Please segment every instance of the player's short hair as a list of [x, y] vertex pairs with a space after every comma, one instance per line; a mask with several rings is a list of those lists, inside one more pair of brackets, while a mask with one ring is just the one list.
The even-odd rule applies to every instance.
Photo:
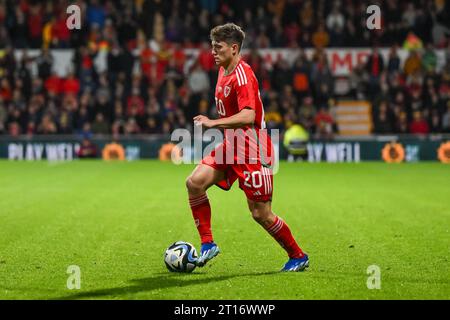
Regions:
[[239, 45], [239, 51], [241, 50], [245, 36], [245, 32], [237, 25], [233, 23], [225, 23], [227, 24], [220, 25], [213, 28], [210, 33], [210, 37], [211, 41], [221, 42], [223, 41], [230, 45], [235, 43]]

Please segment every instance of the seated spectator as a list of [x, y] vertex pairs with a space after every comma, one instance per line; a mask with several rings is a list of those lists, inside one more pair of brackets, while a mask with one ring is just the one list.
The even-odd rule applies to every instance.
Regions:
[[208, 91], [210, 87], [209, 79], [207, 73], [202, 69], [200, 64], [196, 63], [193, 69], [189, 74], [188, 78], [188, 82], [190, 91], [194, 94], [200, 94]]
[[68, 48], [68, 47], [70, 43], [70, 31], [67, 26], [67, 16], [65, 12], [61, 10], [59, 14], [58, 19], [55, 20], [53, 25], [52, 26], [52, 34], [54, 37], [54, 41], [53, 43], [55, 47], [60, 48]]
[[57, 128], [56, 124], [48, 113], [42, 118], [42, 120], [37, 129], [37, 133], [40, 134], [56, 134], [57, 132]]
[[105, 8], [100, 4], [98, 0], [91, 0], [89, 6], [88, 6], [86, 15], [88, 24], [93, 25], [97, 25], [101, 28], [102, 28], [105, 22], [106, 16]]
[[214, 61], [214, 57], [212, 56], [209, 43], [205, 42], [202, 42], [198, 57], [198, 62], [204, 71], [209, 72], [213, 69], [215, 63]]
[[80, 134], [83, 138], [91, 139], [93, 133], [91, 129], [91, 123], [89, 122], [85, 122], [87, 123], [84, 123], [81, 132], [80, 130]]
[[300, 57], [295, 61], [293, 75], [293, 88], [298, 98], [300, 98], [308, 93], [309, 89], [309, 78], [308, 80], [309, 73], [309, 69], [304, 60], [302, 56], [298, 56]]
[[299, 120], [302, 125], [307, 131], [311, 133], [314, 131], [315, 123], [314, 124], [315, 119], [316, 109], [313, 103], [313, 98], [310, 96], [308, 96], [303, 99], [303, 102], [299, 109]]
[[52, 66], [54, 62], [54, 58], [51, 52], [51, 51], [46, 48], [43, 48], [40, 55], [36, 58], [36, 62], [38, 67], [38, 74], [41, 79], [46, 80], [51, 74], [51, 72]]
[[12, 98], [12, 90], [11, 85], [7, 78], [5, 77], [6, 78], [2, 78], [0, 84], [0, 97], [2, 100], [7, 102], [11, 100]]
[[72, 116], [71, 112], [67, 110], [63, 110], [60, 114], [58, 118], [58, 133], [65, 134], [71, 134], [73, 129], [72, 126], [73, 121], [72, 120]]
[[95, 144], [89, 139], [88, 138], [84, 138], [81, 144], [80, 148], [77, 153], [78, 158], [84, 159], [85, 158], [96, 158], [97, 156], [97, 148]]
[[427, 72], [434, 72], [436, 68], [437, 64], [437, 56], [433, 49], [432, 43], [428, 43], [430, 44], [427, 44], [426, 49], [423, 55], [422, 60], [423, 69]]
[[[30, 121], [29, 121], [27, 125], [26, 132], [27, 135], [31, 137], [32, 136], [36, 133], [36, 126], [34, 122]], [[1, 129], [0, 131], [1, 133]]]
[[21, 134], [21, 130], [20, 126], [18, 122], [11, 122], [10, 124], [9, 122], [9, 127], [8, 134], [13, 137], [18, 136]]
[[139, 88], [133, 88], [133, 90], [132, 94], [127, 100], [127, 115], [131, 115], [133, 113], [133, 109], [136, 109], [137, 114], [142, 115], [146, 114], [145, 113], [145, 106], [144, 101], [140, 95], [139, 90]]
[[134, 118], [129, 118], [124, 127], [124, 133], [127, 135], [133, 134], [137, 134], [141, 132], [141, 130], [136, 121]]
[[95, 120], [92, 124], [92, 132], [95, 134], [108, 134], [110, 130], [109, 125], [110, 124], [106, 122], [103, 114], [102, 113], [98, 113], [96, 116]]
[[430, 118], [429, 122], [430, 132], [443, 132], [441, 119], [440, 116], [439, 111], [436, 109], [432, 109], [431, 111]]
[[330, 39], [329, 35], [323, 23], [321, 24], [320, 24], [316, 32], [313, 33], [312, 38], [312, 42], [314, 46], [315, 47], [320, 49], [325, 47], [328, 46]]
[[448, 133], [450, 133], [450, 99], [447, 103], [447, 109], [442, 118], [442, 128], [443, 132]]
[[44, 84], [45, 88], [49, 94], [54, 94], [56, 95], [60, 93], [61, 91], [61, 78], [54, 72], [52, 72], [50, 76], [46, 79]]
[[409, 133], [408, 121], [406, 112], [404, 111], [400, 111], [396, 120], [395, 127], [395, 133], [401, 134], [405, 134]]
[[429, 126], [427, 122], [423, 117], [421, 111], [415, 111], [413, 114], [413, 120], [410, 124], [410, 133], [415, 134], [428, 134], [430, 131]]
[[153, 117], [149, 117], [147, 120], [146, 127], [144, 131], [147, 134], [154, 134], [159, 133], [159, 129], [158, 127], [157, 120]]
[[390, 48], [388, 62], [387, 70], [389, 74], [391, 74], [395, 72], [398, 72], [400, 68], [400, 58], [397, 52], [397, 45], [395, 45]]
[[316, 135], [318, 138], [322, 138], [327, 139], [332, 137], [333, 135], [334, 120], [331, 116], [328, 111], [325, 107], [321, 107], [319, 111], [315, 116], [314, 121], [315, 121]]
[[64, 94], [77, 95], [80, 91], [80, 81], [76, 78], [74, 73], [70, 72], [67, 77], [67, 78], [61, 81], [61, 92]]
[[380, 78], [385, 67], [384, 59], [381, 54], [378, 47], [374, 46], [371, 54], [368, 58], [366, 65], [366, 70], [369, 76], [369, 80], [368, 82], [370, 95], [373, 97], [377, 95], [380, 89]]
[[381, 103], [374, 122], [374, 133], [383, 134], [393, 133], [393, 128], [392, 123], [390, 117], [388, 113], [387, 105], [384, 101], [383, 103]]
[[281, 129], [283, 125], [283, 119], [281, 114], [279, 111], [278, 105], [276, 101], [274, 99], [269, 106], [268, 110], [265, 114], [265, 118], [266, 126], [269, 130], [272, 129]]
[[406, 76], [412, 75], [413, 74], [421, 70], [422, 62], [419, 54], [416, 50], [412, 50], [409, 55], [405, 62], [404, 67], [404, 72]]

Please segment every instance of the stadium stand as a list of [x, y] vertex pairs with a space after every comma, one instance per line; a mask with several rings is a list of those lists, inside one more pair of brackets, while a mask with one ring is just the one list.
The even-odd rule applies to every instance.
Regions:
[[[208, 33], [211, 26], [230, 21], [240, 24], [247, 33], [244, 58], [251, 64], [259, 79], [269, 127], [283, 130], [293, 123], [300, 123], [314, 136], [334, 134], [403, 133], [421, 134], [450, 131], [450, 2], [441, 0], [399, 1], [377, 1], [384, 13], [382, 30], [371, 31], [364, 27], [368, 1], [280, 0], [254, 1], [220, 0], [195, 0], [76, 1], [82, 12], [82, 30], [68, 30], [65, 21], [68, 1], [0, 0], [0, 116], [0, 133], [12, 135], [67, 134], [109, 134], [168, 133], [179, 127], [190, 128], [193, 116], [199, 113], [215, 116], [214, 91], [217, 70], [209, 53]], [[358, 64], [344, 77], [338, 77], [330, 63], [329, 50], [369, 48], [370, 54], [365, 61]], [[281, 55], [269, 64], [263, 51], [268, 49], [287, 49], [297, 54], [293, 62]], [[74, 52], [70, 59], [70, 70], [58, 70], [61, 56], [68, 50]], [[369, 101], [369, 108], [363, 103], [359, 107], [341, 106], [347, 100]], [[95, 61], [102, 56], [107, 67], [99, 71]], [[381, 54], [381, 47], [388, 48], [389, 54]], [[329, 124], [324, 132], [324, 121]]]

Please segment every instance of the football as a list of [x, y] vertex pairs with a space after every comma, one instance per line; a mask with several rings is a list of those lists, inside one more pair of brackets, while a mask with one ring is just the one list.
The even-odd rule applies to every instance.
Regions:
[[168, 247], [165, 252], [164, 259], [165, 264], [168, 270], [172, 272], [180, 272], [189, 273], [193, 271], [196, 267], [195, 262], [197, 258], [197, 252], [194, 246], [190, 243], [182, 241], [177, 241]]

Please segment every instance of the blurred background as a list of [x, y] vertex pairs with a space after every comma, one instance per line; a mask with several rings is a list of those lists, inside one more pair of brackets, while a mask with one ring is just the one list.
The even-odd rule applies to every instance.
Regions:
[[[450, 131], [450, 2], [445, 0], [387, 1], [339, 0], [261, 0], [255, 1], [219, 0], [116, 0], [64, 1], [0, 0], [0, 157], [12, 159], [71, 159], [79, 157], [101, 157], [106, 145], [113, 141], [124, 149], [124, 158], [131, 159], [164, 157], [172, 131], [179, 128], [193, 129], [192, 117], [200, 113], [217, 118], [214, 97], [217, 69], [211, 55], [208, 31], [216, 25], [231, 21], [240, 25], [246, 33], [242, 55], [252, 67], [259, 81], [261, 97], [265, 106], [267, 127], [281, 131], [281, 156], [290, 160], [331, 161], [385, 160], [389, 161], [450, 160], [450, 147], [447, 143]], [[367, 7], [375, 3], [381, 10], [381, 29], [368, 30], [366, 22], [368, 18]], [[81, 29], [69, 30], [66, 23], [69, 15], [66, 10], [73, 3], [81, 8]]]

